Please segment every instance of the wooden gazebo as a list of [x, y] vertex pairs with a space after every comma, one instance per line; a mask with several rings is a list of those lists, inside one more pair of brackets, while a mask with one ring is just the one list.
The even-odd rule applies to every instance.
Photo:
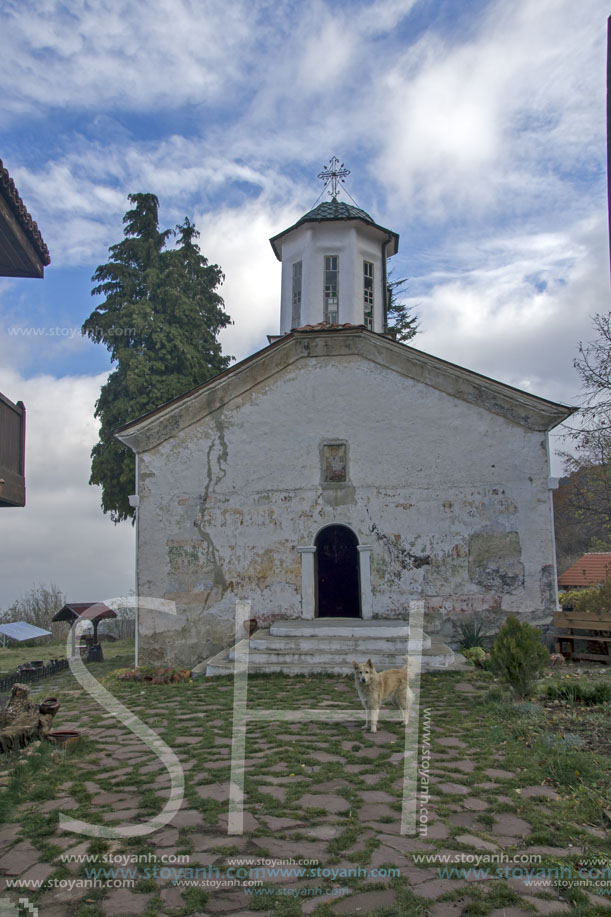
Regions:
[[[117, 613], [100, 601], [90, 603], [71, 603], [65, 604], [59, 612], [52, 618], [52, 622], [67, 621], [72, 625], [78, 619], [91, 621], [93, 628], [93, 645], [98, 644], [97, 635], [98, 625], [101, 620], [117, 617]], [[76, 633], [74, 627], [72, 630], [72, 654], [76, 656]]]

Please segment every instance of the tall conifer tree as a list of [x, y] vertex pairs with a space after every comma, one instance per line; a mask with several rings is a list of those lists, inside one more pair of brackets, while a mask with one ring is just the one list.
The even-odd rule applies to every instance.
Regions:
[[[124, 240], [110, 247], [110, 261], [98, 267], [91, 280], [96, 284], [91, 294], [106, 296], [82, 325], [82, 333], [107, 347], [115, 367], [103, 387], [96, 405], [95, 416], [100, 419], [99, 442], [93, 447], [90, 483], [102, 486], [102, 508], [116, 523], [134, 515], [127, 498], [134, 492], [134, 455], [113, 436], [119, 427], [198, 385], [227, 368], [231, 358], [222, 354], [217, 334], [231, 322], [217, 289], [225, 278], [218, 265], [208, 263], [197, 245], [198, 232], [188, 218], [174, 230], [158, 230], [158, 198], [150, 192], [128, 195], [133, 208], [124, 215]], [[177, 236], [177, 248], [165, 248], [171, 235]]]
[[407, 282], [407, 278], [392, 281], [389, 277], [387, 285], [390, 294], [386, 316], [387, 332], [394, 333], [396, 340], [406, 343], [416, 336], [419, 326], [417, 316], [412, 313], [412, 308], [399, 301], [399, 296], [404, 286]]

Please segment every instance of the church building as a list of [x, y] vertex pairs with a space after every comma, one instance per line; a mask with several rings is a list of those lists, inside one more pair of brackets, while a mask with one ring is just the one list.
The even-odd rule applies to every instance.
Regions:
[[140, 617], [140, 661], [193, 666], [233, 644], [236, 600], [248, 601], [259, 628], [289, 621], [324, 627], [325, 619], [404, 625], [408, 621], [410, 600], [424, 601], [424, 631], [438, 640], [453, 641], [460, 623], [478, 617], [491, 632], [499, 629], [509, 612], [534, 622], [548, 621], [557, 603], [548, 432], [570, 415], [571, 410], [400, 343], [387, 333], [387, 259], [397, 252], [400, 237], [357, 207], [333, 197], [269, 240], [282, 266], [279, 334], [264, 348], [196, 388], [121, 428], [117, 437], [136, 453], [137, 594], [175, 602], [176, 616], [148, 611]]

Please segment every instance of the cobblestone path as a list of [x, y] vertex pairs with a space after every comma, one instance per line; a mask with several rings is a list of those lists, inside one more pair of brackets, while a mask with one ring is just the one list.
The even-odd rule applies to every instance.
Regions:
[[[244, 834], [227, 834], [230, 763], [234, 738], [232, 720], [233, 686], [229, 678], [172, 686], [105, 683], [177, 753], [185, 776], [185, 797], [174, 821], [148, 836], [109, 840], [64, 832], [59, 823], [60, 812], [101, 826], [140, 825], [160, 811], [168, 797], [170, 777], [164, 763], [78, 687], [69, 673], [58, 677], [52, 687], [63, 703], [54, 727], [81, 729], [83, 739], [65, 752], [44, 743], [9, 765], [0, 778], [3, 793], [15, 801], [0, 832], [0, 914], [25, 914], [25, 898], [45, 917], [179, 917], [316, 914], [442, 917], [516, 917], [527, 914], [603, 914], [611, 909], [611, 894], [597, 895], [593, 880], [582, 887], [576, 903], [563, 890], [560, 872], [611, 854], [604, 826], [575, 794], [560, 790], [520, 754], [520, 746], [502, 721], [481, 713], [490, 684], [473, 672], [423, 676], [418, 747], [413, 726], [406, 736], [398, 722], [382, 715], [378, 734], [364, 734], [351, 679], [254, 677], [248, 684], [250, 707], [333, 711], [333, 721], [258, 721], [247, 726]], [[421, 773], [420, 802], [403, 798], [404, 779], [418, 760]], [[407, 825], [418, 830], [401, 834], [402, 810]]]

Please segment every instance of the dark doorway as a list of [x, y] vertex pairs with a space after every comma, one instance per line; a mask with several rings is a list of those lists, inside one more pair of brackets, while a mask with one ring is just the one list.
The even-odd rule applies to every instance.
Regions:
[[318, 617], [360, 617], [359, 567], [356, 535], [349, 528], [339, 525], [333, 525], [323, 529], [316, 538], [317, 580], [317, 601]]

